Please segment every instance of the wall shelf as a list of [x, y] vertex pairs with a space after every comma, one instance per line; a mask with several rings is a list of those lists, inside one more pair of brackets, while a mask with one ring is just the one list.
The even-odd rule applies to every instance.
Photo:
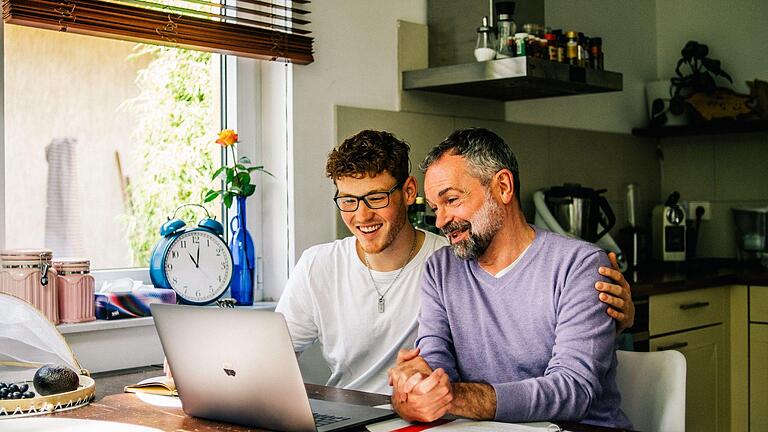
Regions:
[[593, 69], [570, 65], [529, 57], [515, 57], [482, 62], [478, 62], [416, 70], [402, 72], [402, 90], [417, 90], [505, 101], [620, 91], [622, 90], [623, 80], [621, 73]]
[[721, 122], [709, 125], [685, 125], [637, 128], [632, 128], [632, 134], [636, 136], [658, 138], [707, 135], [713, 135], [741, 133], [768, 132], [768, 121], [735, 121], [723, 123]]

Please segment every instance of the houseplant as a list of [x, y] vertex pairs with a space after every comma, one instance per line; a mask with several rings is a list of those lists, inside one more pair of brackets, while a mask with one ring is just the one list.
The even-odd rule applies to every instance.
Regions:
[[234, 199], [237, 204], [237, 214], [230, 221], [230, 239], [229, 246], [232, 253], [233, 263], [233, 272], [230, 292], [238, 305], [252, 305], [254, 300], [255, 266], [255, 250], [252, 238], [247, 230], [246, 215], [246, 198], [254, 194], [256, 187], [251, 181], [251, 173], [255, 171], [265, 173], [272, 176], [262, 165], [256, 166], [250, 166], [250, 161], [245, 155], [236, 160], [235, 146], [239, 139], [237, 133], [229, 128], [220, 132], [218, 138], [215, 142], [231, 152], [233, 161], [237, 161], [231, 166], [225, 165], [216, 170], [212, 176], [213, 181], [223, 175], [223, 184], [221, 189], [208, 190], [204, 196], [204, 202], [209, 202], [221, 196], [226, 207], [230, 208]]
[[681, 57], [678, 61], [675, 70], [675, 77], [671, 77], [670, 96], [668, 106], [662, 98], [653, 99], [651, 113], [651, 126], [660, 126], [667, 123], [667, 112], [674, 115], [681, 115], [685, 113], [689, 104], [686, 99], [696, 94], [702, 93], [710, 95], [714, 95], [718, 89], [716, 78], [721, 77], [732, 83], [733, 81], [729, 74], [722, 70], [720, 61], [708, 57], [709, 49], [707, 45], [689, 40], [681, 51]]

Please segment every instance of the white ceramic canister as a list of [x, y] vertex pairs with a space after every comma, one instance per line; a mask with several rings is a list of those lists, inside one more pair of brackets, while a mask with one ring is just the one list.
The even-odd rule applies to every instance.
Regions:
[[13, 249], [0, 252], [0, 292], [12, 295], [22, 299], [33, 305], [39, 310], [54, 324], [59, 324], [59, 313], [58, 294], [56, 286], [56, 272], [51, 263], [52, 251], [43, 249]]
[[74, 257], [65, 258], [54, 258], [53, 265], [57, 274], [56, 286], [58, 291], [59, 315], [62, 323], [76, 323], [95, 320], [94, 289], [95, 279], [90, 273], [90, 261], [84, 258]]

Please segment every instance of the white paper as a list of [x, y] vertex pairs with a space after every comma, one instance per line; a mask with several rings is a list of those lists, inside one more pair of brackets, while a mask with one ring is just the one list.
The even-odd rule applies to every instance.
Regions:
[[[552, 423], [547, 422], [527, 423], [507, 423], [488, 421], [478, 421], [461, 419], [457, 419], [445, 424], [432, 427], [427, 429], [429, 431], [442, 432], [446, 431], [503, 432], [556, 432], [561, 431], [560, 427]], [[367, 428], [370, 432], [389, 432], [413, 425], [399, 418], [398, 418], [374, 424], [368, 425]]]

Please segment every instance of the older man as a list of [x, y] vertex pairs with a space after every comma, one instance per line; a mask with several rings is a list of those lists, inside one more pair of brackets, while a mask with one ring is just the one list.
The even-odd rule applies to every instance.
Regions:
[[516, 158], [503, 139], [485, 129], [458, 130], [431, 151], [423, 163], [426, 198], [437, 217], [437, 223], [452, 245], [436, 252], [428, 259], [423, 280], [417, 351], [400, 353], [397, 366], [390, 371], [390, 382], [394, 385], [393, 406], [403, 418], [429, 422], [447, 413], [469, 418], [516, 422], [543, 420], [569, 420], [616, 427], [631, 427], [620, 407], [620, 396], [614, 379], [617, 363], [614, 348], [615, 326], [594, 294], [595, 268], [609, 264], [604, 252], [592, 244], [537, 229], [526, 222], [520, 204], [520, 178]]

